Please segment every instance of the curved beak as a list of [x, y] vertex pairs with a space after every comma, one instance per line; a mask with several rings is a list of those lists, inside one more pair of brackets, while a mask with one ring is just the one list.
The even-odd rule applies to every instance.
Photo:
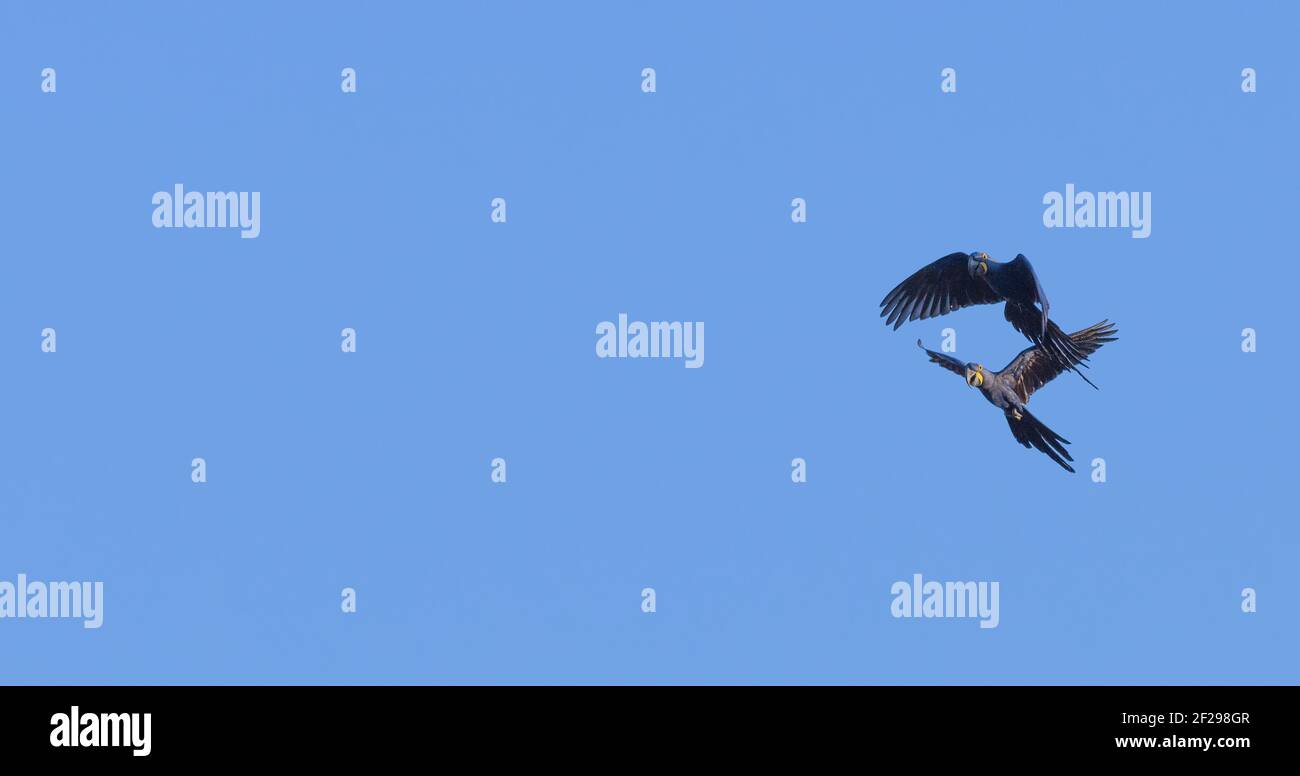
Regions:
[[970, 387], [978, 387], [982, 386], [983, 380], [982, 374], [980, 372], [970, 369], [966, 369], [966, 378], [967, 382]]

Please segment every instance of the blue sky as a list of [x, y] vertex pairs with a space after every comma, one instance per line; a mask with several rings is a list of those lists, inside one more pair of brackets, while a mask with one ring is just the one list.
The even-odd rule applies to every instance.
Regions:
[[[1295, 683], [1300, 614], [1293, 491], [1297, 413], [1293, 234], [1300, 74], [1291, 39], [1298, 15], [1284, 3], [1179, 11], [1125, 4], [654, 4], [234, 4], [4, 4], [0, 17], [0, 208], [7, 237], [0, 281], [0, 358], [6, 373], [0, 469], [0, 579], [103, 580], [104, 627], [54, 620], [0, 620], [0, 680], [11, 682], [472, 682]], [[1121, 334], [1092, 360], [1097, 391], [1066, 375], [1034, 395], [1035, 415], [1073, 442], [1076, 476], [1016, 444], [996, 410], [913, 347], [955, 327], [960, 357], [1000, 368], [1026, 345], [992, 306], [889, 330], [876, 318], [880, 297], [919, 266], [957, 249], [1030, 256], [1066, 330], [1111, 318]], [[706, 322], [707, 364], [595, 358], [595, 325], [623, 312], [633, 319]], [[233, 230], [153, 229], [151, 195], [179, 183], [192, 190], [261, 191], [262, 235], [242, 241]], [[889, 586], [917, 572], [932, 580], [998, 580], [1001, 623], [891, 618]], [[1126, 229], [1044, 229], [1042, 197], [1070, 183], [1085, 191], [1151, 191], [1152, 235], [1133, 240]], [[358, 353], [339, 352], [340, 328], [358, 330]], [[491, 198], [508, 199], [508, 224], [489, 221]], [[1107, 483], [1091, 482], [1086, 461], [1106, 458]], [[341, 68], [358, 70], [357, 94], [340, 92]], [[791, 458], [807, 459], [808, 483], [790, 482]], [[40, 92], [41, 68], [57, 68], [57, 93]], [[791, 198], [807, 199], [808, 223], [791, 223]], [[508, 460], [508, 483], [490, 482], [492, 458]], [[190, 482], [192, 457], [207, 459], [208, 482]], [[1241, 92], [1241, 68], [1257, 69], [1258, 93]], [[942, 68], [957, 69], [957, 93], [940, 93]], [[40, 352], [42, 328], [58, 330], [58, 352]], [[357, 590], [357, 613], [340, 612], [341, 588]], [[1241, 612], [1241, 588], [1257, 589], [1258, 612]], [[1242, 328], [1258, 331], [1258, 353], [1241, 352]], [[656, 68], [657, 93], [640, 91], [642, 68]], [[640, 611], [644, 586], [656, 588], [657, 612]]]

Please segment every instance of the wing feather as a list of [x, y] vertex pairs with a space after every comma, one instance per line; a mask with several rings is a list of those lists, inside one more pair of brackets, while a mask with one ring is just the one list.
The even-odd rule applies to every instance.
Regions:
[[1032, 394], [1067, 369], [1071, 369], [1106, 343], [1116, 341], [1117, 327], [1106, 319], [1099, 323], [1074, 333], [1065, 338], [1070, 344], [1068, 351], [1062, 352], [1045, 345], [1036, 345], [1023, 351], [998, 374], [998, 378], [1009, 378], [1014, 389], [1022, 403], [1027, 402]]
[[994, 284], [1005, 298], [1019, 301], [1030, 306], [1037, 304], [1042, 307], [1042, 318], [1049, 318], [1050, 303], [1031, 263], [1023, 254], [1018, 254], [1014, 259], [1003, 264], [990, 264], [990, 271], [996, 273]]
[[1037, 346], [1043, 347], [1067, 369], [1076, 373], [1090, 385], [1097, 387], [1079, 370], [1079, 366], [1087, 369], [1089, 352], [1083, 350], [1053, 321], [1047, 319], [1045, 324], [1043, 314], [1037, 308], [1008, 301], [1004, 311], [1004, 317], [1014, 328]]
[[969, 254], [958, 252], [943, 257], [920, 269], [889, 292], [882, 301], [880, 316], [886, 318], [885, 323], [896, 330], [905, 322], [939, 316], [970, 305], [995, 303], [1003, 299], [982, 277], [972, 277], [967, 268]]
[[929, 350], [925, 348], [921, 340], [917, 339], [917, 345], [928, 354], [930, 362], [935, 363], [948, 370], [965, 378], [966, 372], [966, 367], [965, 363], [949, 355]]

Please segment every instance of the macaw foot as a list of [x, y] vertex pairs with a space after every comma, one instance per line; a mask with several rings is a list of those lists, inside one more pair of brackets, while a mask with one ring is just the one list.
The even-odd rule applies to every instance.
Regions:
[[1012, 416], [1015, 420], [1019, 421], [1023, 419], [1022, 413], [1017, 409], [1013, 408]]

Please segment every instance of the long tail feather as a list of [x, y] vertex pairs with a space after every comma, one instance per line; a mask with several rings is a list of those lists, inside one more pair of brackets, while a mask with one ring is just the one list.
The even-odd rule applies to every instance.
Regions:
[[1020, 409], [1021, 420], [1016, 420], [1012, 415], [1007, 415], [1007, 420], [1014, 437], [1025, 447], [1039, 450], [1069, 472], [1074, 473], [1075, 469], [1065, 461], [1074, 461], [1065, 447], [1070, 442], [1046, 426], [1027, 410]]

